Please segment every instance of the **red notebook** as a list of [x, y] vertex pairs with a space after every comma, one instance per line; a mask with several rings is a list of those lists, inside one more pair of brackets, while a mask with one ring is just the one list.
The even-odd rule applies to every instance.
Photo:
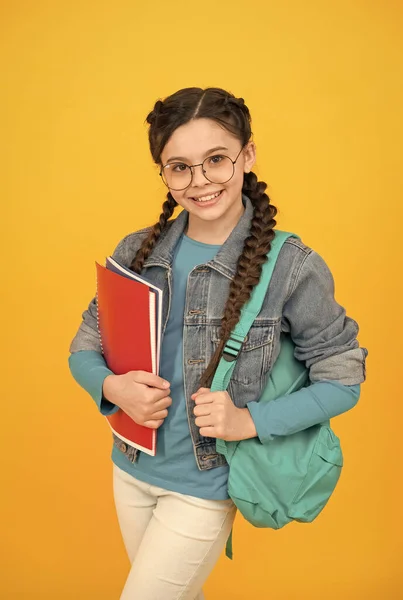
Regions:
[[[159, 369], [161, 334], [162, 290], [126, 267], [111, 257], [106, 258], [106, 268], [96, 262], [98, 326], [102, 352], [109, 369], [118, 375], [134, 370], [143, 370], [158, 375]], [[115, 414], [105, 416], [113, 432], [124, 442], [152, 456], [156, 454], [157, 431], [138, 424], [120, 408]]]

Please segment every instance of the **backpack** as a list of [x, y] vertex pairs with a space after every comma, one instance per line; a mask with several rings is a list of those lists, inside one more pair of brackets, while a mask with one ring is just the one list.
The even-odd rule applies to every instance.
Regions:
[[[302, 522], [312, 522], [324, 508], [334, 490], [340, 476], [343, 463], [343, 456], [339, 439], [332, 430], [329, 420], [291, 435], [277, 437], [263, 445], [257, 437], [239, 441], [227, 441], [216, 439], [216, 451], [224, 455], [229, 465], [228, 493], [244, 518], [256, 527], [278, 529], [293, 521]], [[234, 328], [227, 343], [211, 384], [210, 391], [223, 391], [227, 388], [244, 339], [261, 308], [281, 248], [288, 237], [300, 238], [295, 234], [277, 230], [267, 260], [263, 265], [260, 280], [253, 290], [250, 300], [242, 307], [240, 321]], [[291, 393], [309, 384], [309, 369], [294, 357], [294, 343], [289, 335], [282, 333], [280, 337], [281, 348], [258, 402], [269, 402], [282, 395]], [[232, 529], [226, 546], [226, 555], [232, 560]]]

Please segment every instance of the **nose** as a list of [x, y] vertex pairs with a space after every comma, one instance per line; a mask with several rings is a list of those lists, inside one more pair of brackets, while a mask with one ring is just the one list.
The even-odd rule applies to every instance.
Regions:
[[199, 186], [205, 185], [208, 181], [204, 175], [203, 171], [203, 167], [202, 165], [198, 165], [198, 166], [193, 167], [193, 174], [192, 185]]

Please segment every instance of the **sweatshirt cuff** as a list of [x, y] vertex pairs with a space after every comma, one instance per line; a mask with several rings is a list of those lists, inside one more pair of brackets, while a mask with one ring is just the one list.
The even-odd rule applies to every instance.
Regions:
[[88, 392], [95, 402], [101, 415], [107, 416], [116, 413], [119, 409], [119, 407], [105, 398], [103, 394], [103, 382], [108, 375], [115, 374], [107, 366], [104, 357], [99, 352], [92, 350], [85, 350], [72, 353], [68, 358], [69, 367], [73, 377], [82, 388]]

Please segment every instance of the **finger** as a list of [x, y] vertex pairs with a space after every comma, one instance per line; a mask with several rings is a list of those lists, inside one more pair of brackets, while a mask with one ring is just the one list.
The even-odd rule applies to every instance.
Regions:
[[200, 387], [191, 397], [192, 399], [197, 395], [201, 393], [208, 393], [210, 390], [210, 388], [208, 388]]
[[216, 429], [212, 426], [207, 426], [209, 427], [203, 427], [199, 429], [200, 435], [204, 436], [205, 437], [211, 437], [216, 438], [217, 436], [215, 430]]
[[153, 402], [156, 402], [164, 398], [170, 397], [169, 396], [171, 392], [170, 389], [164, 390], [163, 390], [156, 388], [148, 388], [147, 393], [148, 398]]
[[168, 410], [165, 409], [154, 413], [150, 415], [150, 420], [156, 420], [165, 419], [168, 415]]
[[213, 424], [211, 415], [206, 415], [208, 416], [203, 416], [195, 418], [195, 423], [199, 428], [208, 427], [213, 427]]
[[155, 412], [166, 409], [167, 408], [172, 405], [172, 398], [170, 397], [165, 397], [165, 398], [158, 400], [150, 405], [149, 408]]
[[211, 414], [211, 403], [209, 404], [196, 405], [193, 410], [194, 415], [197, 416], [205, 416]]
[[144, 425], [149, 428], [153, 429], [157, 429], [158, 428], [163, 424], [164, 420], [162, 419], [160, 420], [151, 420], [144, 422]]
[[197, 405], [204, 404], [209, 404], [214, 402], [214, 396], [210, 393], [206, 394], [202, 394], [197, 396], [196, 397], [194, 400]]

